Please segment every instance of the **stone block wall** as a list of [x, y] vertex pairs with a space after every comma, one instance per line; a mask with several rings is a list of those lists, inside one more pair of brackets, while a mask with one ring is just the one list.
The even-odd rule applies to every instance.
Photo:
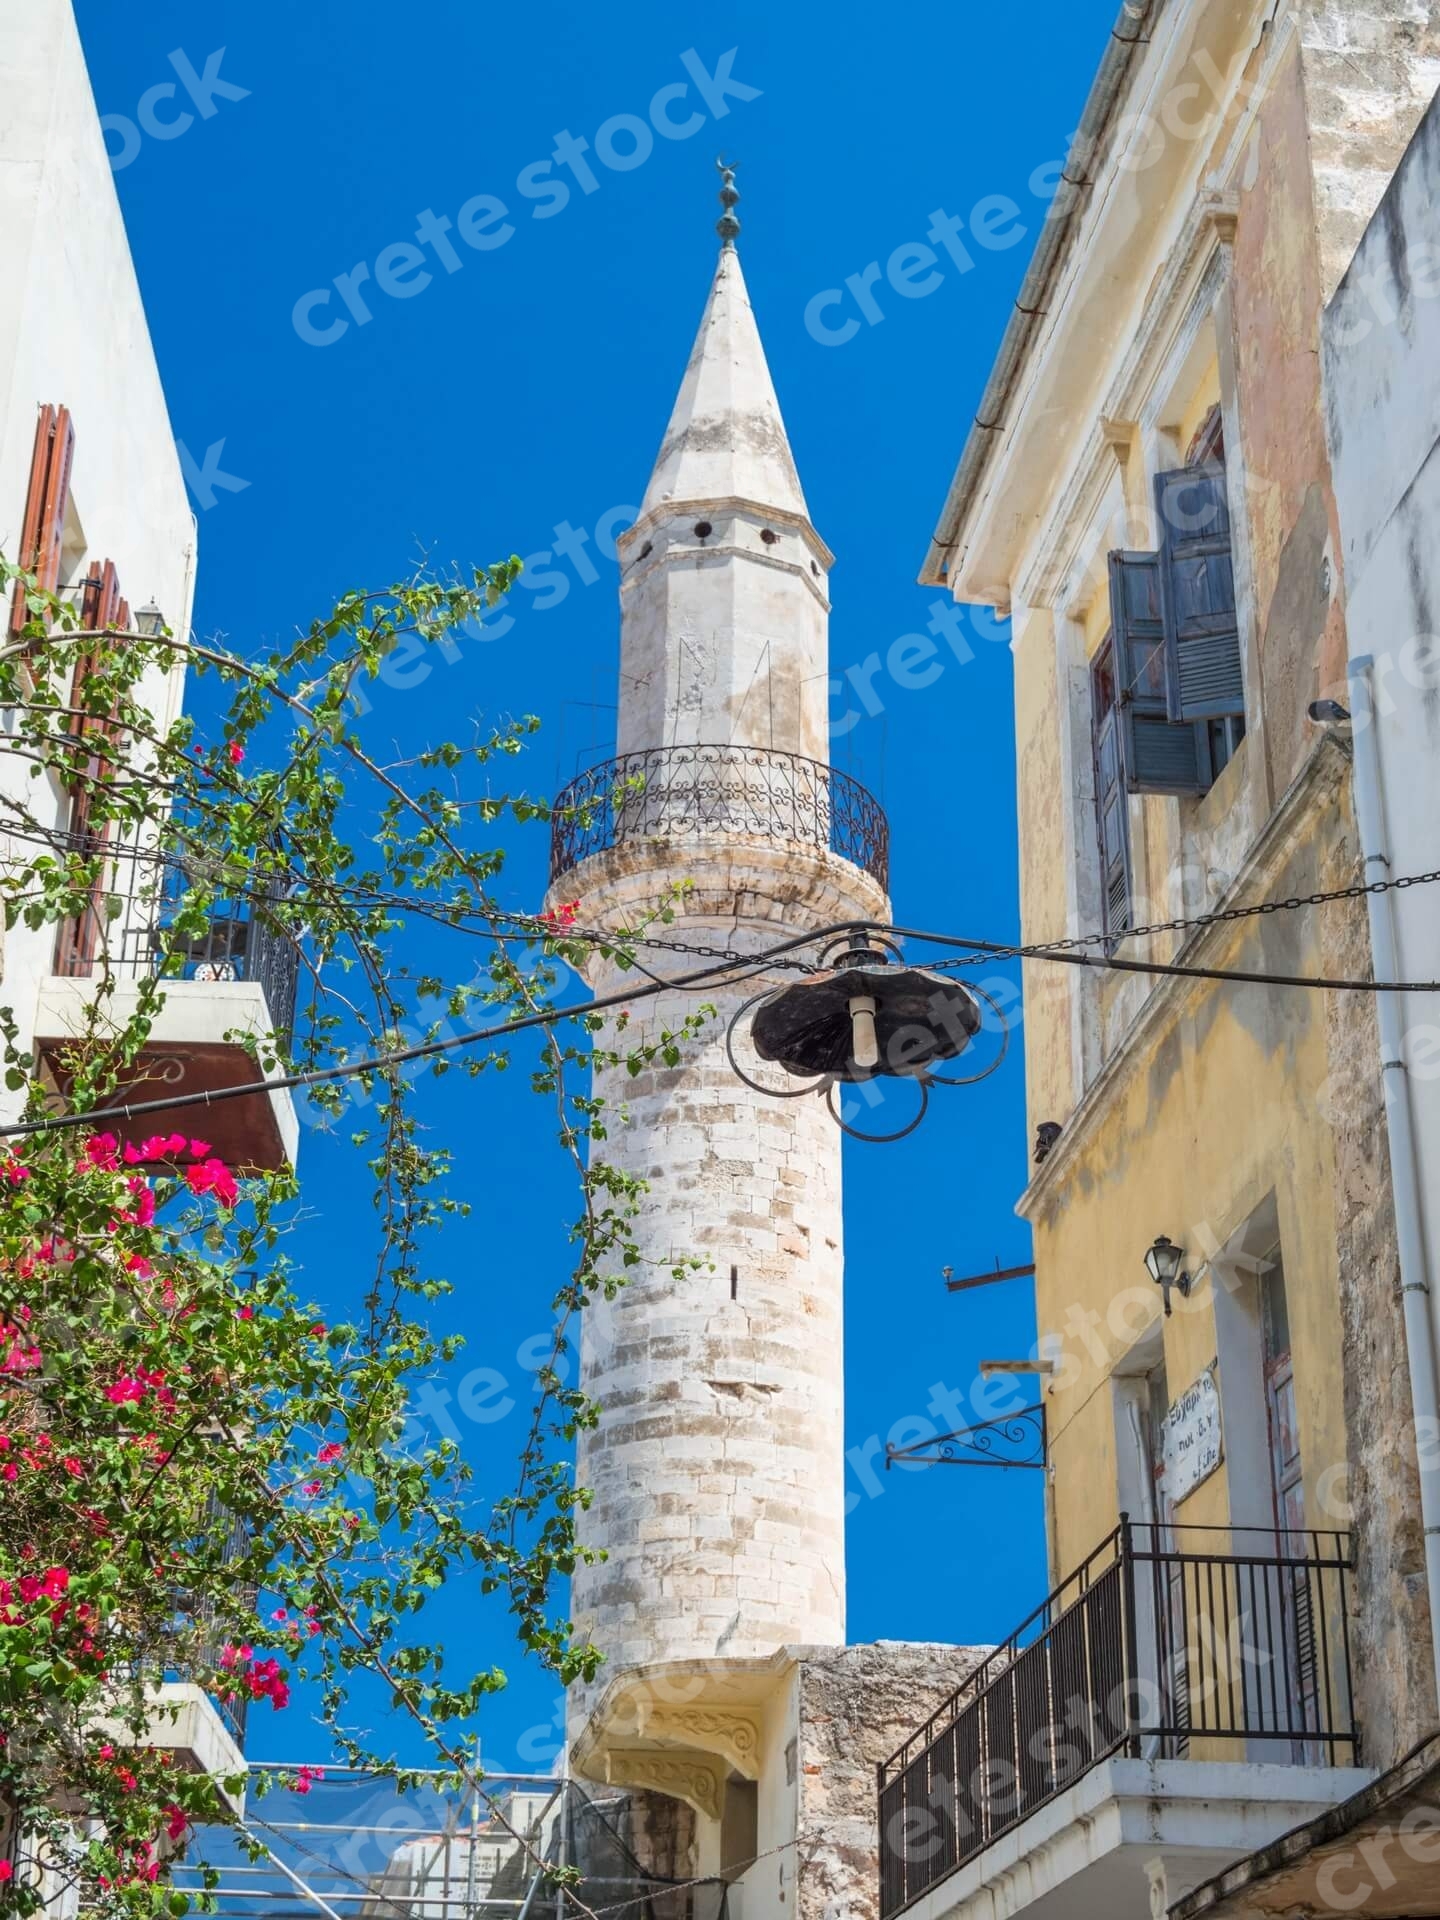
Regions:
[[917, 1643], [882, 1642], [825, 1652], [807, 1649], [798, 1671], [796, 1920], [874, 1920], [878, 1913], [877, 1769], [963, 1682], [992, 1649]]

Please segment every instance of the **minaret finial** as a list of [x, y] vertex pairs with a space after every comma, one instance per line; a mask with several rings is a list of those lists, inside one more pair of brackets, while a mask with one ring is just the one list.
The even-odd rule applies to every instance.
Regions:
[[722, 176], [722, 185], [719, 195], [723, 210], [721, 218], [716, 224], [716, 229], [722, 240], [722, 246], [727, 249], [732, 248], [740, 229], [740, 223], [733, 210], [740, 196], [734, 185], [734, 166], [726, 163], [723, 154], [717, 158], [716, 165]]

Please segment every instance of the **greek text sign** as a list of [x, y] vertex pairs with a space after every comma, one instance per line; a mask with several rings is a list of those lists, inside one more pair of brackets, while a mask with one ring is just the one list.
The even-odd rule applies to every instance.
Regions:
[[1166, 1486], [1172, 1503], [1179, 1504], [1218, 1468], [1223, 1457], [1223, 1449], [1219, 1395], [1213, 1368], [1209, 1369], [1172, 1404], [1165, 1417], [1163, 1439]]

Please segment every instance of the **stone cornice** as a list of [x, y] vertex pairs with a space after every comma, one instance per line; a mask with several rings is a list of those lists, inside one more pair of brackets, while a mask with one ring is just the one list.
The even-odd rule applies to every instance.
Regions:
[[[1079, 1154], [1092, 1139], [1118, 1088], [1135, 1069], [1148, 1040], [1177, 1017], [1186, 999], [1208, 983], [1168, 974], [1160, 977], [1116, 1047], [1065, 1122], [1063, 1130], [1016, 1203], [1016, 1214], [1031, 1222], [1065, 1179]], [[1263, 890], [1292, 848], [1318, 802], [1335, 796], [1350, 772], [1350, 749], [1328, 731], [1316, 743], [1255, 841], [1228, 888], [1210, 911], [1220, 913]], [[1172, 957], [1176, 964], [1201, 964], [1206, 954], [1228, 936], [1234, 922], [1196, 928]]]
[[623, 556], [641, 536], [667, 520], [710, 516], [717, 512], [738, 512], [753, 516], [763, 523], [787, 527], [803, 536], [827, 571], [833, 566], [835, 556], [806, 516], [740, 496], [728, 496], [704, 500], [668, 500], [644, 513], [616, 539], [617, 551]]
[[1238, 211], [1238, 196], [1205, 189], [1192, 199], [1180, 234], [1144, 306], [1130, 348], [1104, 398], [1096, 418], [1057, 497], [1065, 506], [1048, 523], [1035, 545], [1030, 562], [1015, 579], [1015, 598], [1025, 605], [1054, 608], [1062, 594], [1068, 571], [1107, 491], [1114, 486], [1117, 467], [1129, 450], [1151, 381], [1187, 317], [1210, 305], [1229, 272], [1229, 253]]

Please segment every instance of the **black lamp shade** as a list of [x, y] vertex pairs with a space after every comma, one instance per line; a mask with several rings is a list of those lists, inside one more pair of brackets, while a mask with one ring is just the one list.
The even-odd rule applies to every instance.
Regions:
[[[966, 987], [937, 974], [902, 966], [850, 964], [786, 988], [760, 1006], [751, 1025], [755, 1053], [798, 1077], [830, 1076], [841, 1081], [865, 1080], [877, 1075], [914, 1076], [933, 1064], [959, 1057], [982, 1022], [978, 1002]], [[856, 1000], [872, 1002], [878, 1064], [860, 1065], [855, 1058], [856, 1025], [851, 1002]]]

